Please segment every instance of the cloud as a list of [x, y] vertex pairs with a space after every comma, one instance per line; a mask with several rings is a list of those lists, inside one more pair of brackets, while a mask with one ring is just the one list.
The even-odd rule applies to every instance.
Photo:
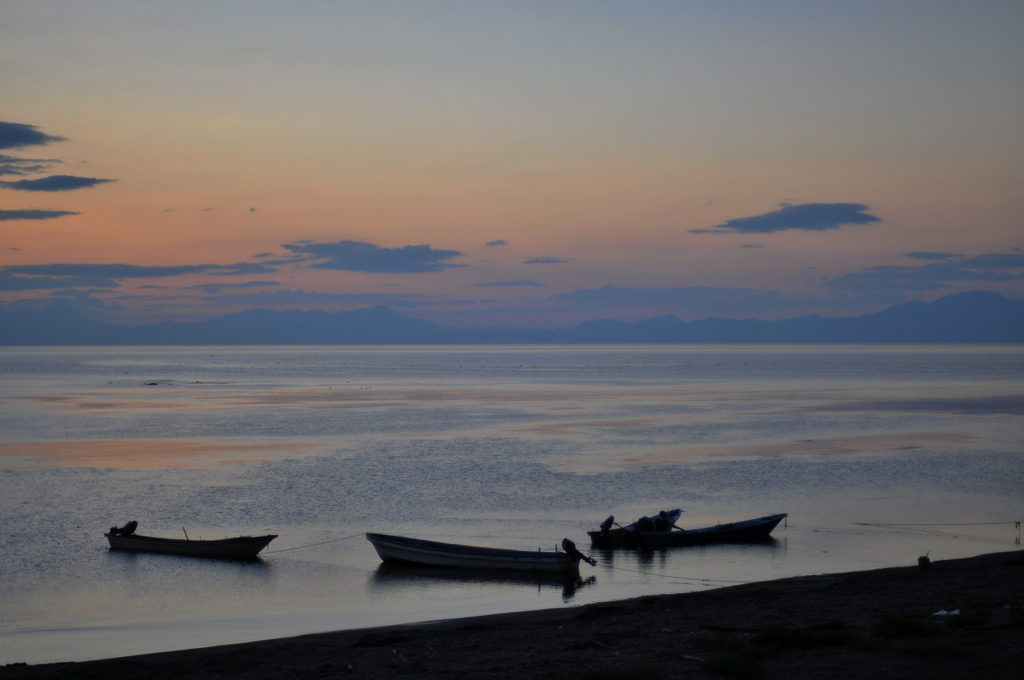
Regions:
[[557, 264], [570, 262], [572, 258], [548, 257], [535, 257], [524, 260], [522, 264]]
[[213, 295], [205, 299], [211, 302], [224, 305], [265, 307], [269, 308], [280, 307], [306, 307], [316, 305], [322, 306], [383, 305], [397, 309], [413, 309], [433, 304], [447, 296], [441, 295], [428, 295], [393, 293], [337, 294], [288, 290], [221, 295]]
[[21, 176], [43, 172], [48, 170], [55, 164], [61, 163], [61, 161], [54, 159], [32, 159], [22, 158], [0, 154], [0, 176], [7, 175], [12, 175]]
[[964, 256], [961, 254], [955, 254], [935, 252], [914, 252], [912, 253], [906, 253], [902, 256], [912, 258], [932, 261], [941, 260], [948, 260]]
[[54, 142], [65, 141], [65, 138], [50, 135], [40, 132], [36, 126], [24, 124], [0, 121], [0, 149], [10, 149], [49, 144]]
[[231, 265], [142, 266], [122, 264], [73, 264], [15, 265], [0, 268], [0, 290], [22, 290], [68, 288], [87, 286], [98, 287], [119, 287], [115, 280], [180, 276], [190, 274], [205, 274], [213, 276], [223, 276], [270, 273], [278, 270], [261, 265], [248, 263], [240, 263]]
[[[253, 265], [255, 266], [278, 267], [286, 265], [297, 264], [302, 263], [307, 261], [307, 258], [303, 257], [294, 257], [286, 259], [265, 260], [259, 265]], [[271, 271], [277, 271], [275, 269]]]
[[97, 277], [61, 277], [57, 278], [42, 276], [16, 276], [4, 271], [0, 271], [0, 291], [54, 290], [75, 287], [116, 288], [120, 285], [111, 280]]
[[546, 287], [546, 284], [528, 280], [514, 280], [510, 281], [501, 281], [473, 284], [477, 287]]
[[140, 278], [175, 276], [194, 273], [206, 273], [207, 265], [164, 266], [143, 266], [123, 264], [47, 264], [45, 265], [19, 265], [4, 267], [3, 271], [16, 274], [43, 276], [100, 276], [113, 279]]
[[92, 296], [92, 291], [83, 291], [72, 289], [52, 291], [48, 296], [51, 299], [57, 299], [63, 301], [76, 310], [83, 312], [98, 310], [105, 311], [121, 311], [124, 309], [119, 303], [106, 301]]
[[245, 262], [228, 265], [212, 265], [214, 264], [200, 265], [202, 271], [212, 276], [228, 276], [262, 274], [275, 273], [279, 270], [271, 262], [261, 263], [243, 263]]
[[1010, 253], [994, 253], [971, 257], [963, 258], [959, 263], [961, 266], [969, 268], [994, 270], [1003, 269], [1017, 269], [1024, 268], [1024, 254]]
[[303, 241], [282, 245], [288, 250], [309, 259], [311, 268], [378, 273], [412, 273], [437, 272], [451, 268], [469, 266], [445, 262], [455, 257], [464, 256], [460, 251], [434, 249], [427, 245], [406, 246], [399, 248], [384, 248], [370, 243], [344, 240], [331, 243], [319, 243]]
[[67, 175], [54, 175], [32, 180], [0, 181], [0, 188], [4, 188], [21, 191], [37, 191], [52, 192], [67, 191], [84, 188], [90, 188], [99, 184], [113, 182], [117, 180], [71, 176]]
[[69, 215], [78, 215], [78, 212], [54, 210], [26, 209], [24, 210], [0, 210], [0, 221], [33, 220], [39, 220], [52, 219]]
[[817, 203], [798, 205], [782, 203], [779, 210], [761, 215], [734, 219], [708, 229], [691, 230], [691, 233], [726, 233], [765, 234], [794, 229], [810, 231], [821, 231], [838, 228], [846, 224], [866, 224], [881, 221], [881, 219], [865, 212], [869, 206], [855, 203]]
[[870, 291], [893, 290], [916, 291], [948, 289], [959, 283], [998, 283], [1024, 280], [1024, 254], [1010, 253], [991, 253], [972, 257], [950, 256], [940, 261], [916, 267], [897, 265], [878, 266], [850, 273], [825, 282], [826, 287], [839, 291], [860, 293]]
[[505, 240], [501, 240], [499, 239], [486, 243], [486, 246], [492, 247], [497, 246], [505, 246], [509, 243]]
[[275, 286], [280, 285], [279, 282], [273, 281], [248, 281], [250, 282], [232, 283], [208, 284], [199, 284], [186, 287], [188, 289], [198, 289], [211, 294], [216, 294], [221, 293], [223, 289], [231, 289], [246, 288]]

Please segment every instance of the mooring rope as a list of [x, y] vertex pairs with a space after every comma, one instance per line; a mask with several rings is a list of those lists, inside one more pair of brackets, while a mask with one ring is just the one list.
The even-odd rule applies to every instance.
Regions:
[[754, 583], [757, 581], [716, 579], [697, 577], [680, 576], [647, 572], [614, 566], [609, 567], [614, 570], [650, 576], [698, 582], [713, 588], [713, 584], [739, 584]]
[[[1019, 545], [1021, 541], [1021, 520], [1011, 520], [1013, 521], [989, 522], [946, 523], [852, 523], [855, 525], [862, 526], [888, 528], [899, 528], [904, 527], [912, 529], [918, 527], [951, 527], [1013, 525], [1017, 531], [1016, 543]], [[972, 536], [977, 540], [993, 540], [983, 538], [978, 536]], [[940, 534], [950, 532], [932, 531], [929, 533]], [[929, 531], [923, 529], [920, 531]]]
[[958, 523], [866, 523], [854, 523], [852, 524], [863, 526], [878, 526], [882, 527], [895, 526], [965, 526], [988, 525], [1014, 525], [1019, 528], [1021, 521], [988, 522]]
[[363, 531], [359, 533], [341, 538], [305, 545], [285, 549], [269, 551], [264, 551], [262, 555], [284, 552], [306, 548], [342, 541], [365, 535]]
[[[851, 523], [858, 526], [895, 527], [930, 526], [968, 526], [991, 525], [1014, 525], [1019, 529], [1022, 521], [990, 522], [955, 523]], [[651, 573], [617, 567], [612, 566], [612, 569], [647, 575], [706, 583], [750, 583], [754, 581], [733, 581], [718, 579], [712, 579], [692, 577], [684, 577]], [[280, 553], [323, 545], [347, 540], [365, 535], [364, 531], [355, 534], [336, 539], [289, 548], [262, 552], [263, 555]]]

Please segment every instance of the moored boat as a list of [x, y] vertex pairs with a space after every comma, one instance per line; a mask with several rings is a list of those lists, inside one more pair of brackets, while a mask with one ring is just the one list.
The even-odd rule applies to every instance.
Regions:
[[244, 558], [253, 558], [271, 542], [278, 535], [252, 536], [245, 536], [208, 540], [173, 539], [138, 535], [134, 533], [137, 523], [133, 521], [120, 528], [112, 527], [109, 533], [103, 534], [108, 540], [111, 549], [133, 551], [156, 552], [188, 556]]
[[366, 537], [384, 562], [453, 568], [568, 573], [577, 572], [580, 560], [595, 564], [593, 560], [581, 554], [567, 538], [562, 541], [562, 551], [531, 551], [462, 545], [367, 532]]
[[780, 522], [789, 515], [782, 513], [738, 522], [722, 524], [698, 529], [676, 530], [665, 532], [640, 532], [636, 538], [637, 544], [644, 548], [653, 548], [721, 543], [739, 543], [761, 541], [768, 539], [771, 533]]

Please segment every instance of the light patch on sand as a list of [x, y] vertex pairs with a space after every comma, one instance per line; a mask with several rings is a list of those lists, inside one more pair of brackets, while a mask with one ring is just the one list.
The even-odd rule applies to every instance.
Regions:
[[147, 440], [112, 440], [12, 443], [0, 444], [0, 469], [20, 469], [48, 467], [137, 468], [164, 468], [179, 467], [204, 468], [223, 463], [244, 463], [269, 461], [275, 458], [269, 454], [290, 454], [305, 453], [317, 448], [313, 442], [290, 442], [270, 443], [250, 442], [228, 443], [204, 441], [151, 439]]

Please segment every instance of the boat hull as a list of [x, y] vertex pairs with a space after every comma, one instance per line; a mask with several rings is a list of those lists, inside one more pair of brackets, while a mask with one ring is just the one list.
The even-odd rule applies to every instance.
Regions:
[[628, 547], [633, 543], [633, 533], [622, 528], [616, 528], [607, 532], [595, 531], [588, 532], [593, 547], [604, 549], [612, 549]]
[[640, 547], [649, 548], [700, 545], [719, 543], [738, 543], [768, 540], [771, 533], [780, 522], [788, 516], [783, 513], [754, 519], [699, 529], [680, 531], [656, 532], [640, 532], [636, 538], [636, 542]]
[[270, 543], [278, 535], [271, 535], [251, 537], [247, 536], [214, 540], [187, 540], [152, 537], [136, 535], [122, 536], [123, 535], [105, 534], [111, 549], [132, 551], [153, 552], [190, 556], [210, 557], [253, 558]]
[[580, 559], [563, 552], [525, 551], [451, 544], [383, 534], [367, 533], [367, 537], [382, 560], [387, 563], [466, 569], [515, 571], [565, 574], [577, 572]]

